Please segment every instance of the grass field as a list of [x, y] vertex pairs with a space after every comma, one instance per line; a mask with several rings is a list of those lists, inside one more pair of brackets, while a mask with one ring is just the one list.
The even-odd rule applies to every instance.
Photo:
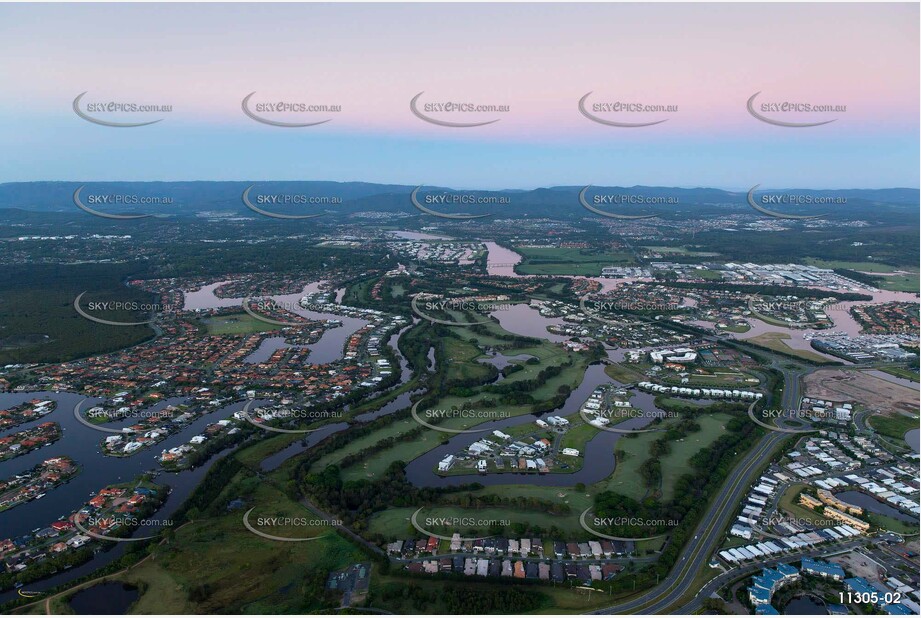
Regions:
[[803, 261], [808, 265], [816, 266], [821, 268], [840, 269], [847, 269], [861, 272], [876, 273], [889, 273], [897, 270], [895, 267], [885, 264], [874, 262], [859, 262], [837, 261], [824, 260], [812, 258], [807, 258]]
[[629, 383], [647, 380], [647, 376], [643, 373], [639, 366], [626, 363], [619, 363], [605, 366], [605, 372], [609, 377], [622, 383]]
[[[897, 268], [889, 265], [872, 262], [862, 262], [830, 261], [808, 258], [805, 263], [825, 268], [849, 269], [860, 272], [885, 274], [878, 283], [880, 289], [892, 291], [919, 292], [919, 273], [909, 268]], [[906, 273], [890, 274], [897, 271], [906, 271]]]
[[[574, 448], [584, 453], [586, 443], [593, 438], [599, 433], [600, 429], [586, 422], [577, 414], [566, 417], [571, 421], [570, 427], [566, 432], [560, 442], [560, 448]], [[562, 461], [572, 460], [574, 464], [577, 459], [561, 455]], [[581, 470], [581, 465], [577, 467]]]
[[918, 371], [896, 366], [892, 366], [890, 367], [880, 367], [879, 369], [884, 372], [894, 376], [910, 380], [915, 382], [919, 382], [919, 375]]
[[279, 330], [279, 326], [275, 326], [259, 320], [244, 312], [206, 318], [201, 321], [207, 330], [209, 335], [242, 335]]
[[673, 247], [665, 246], [642, 246], [641, 248], [646, 250], [664, 254], [672, 254], [688, 256], [709, 257], [719, 256], [719, 253], [711, 252], [701, 252], [691, 250], [684, 246]]
[[[724, 433], [726, 423], [732, 416], [725, 414], [705, 415], [696, 418], [701, 427], [700, 431], [690, 434], [685, 438], [671, 443], [671, 452], [660, 458], [662, 474], [661, 499], [666, 502], [672, 498], [676, 481], [690, 470], [688, 462], [699, 450], [708, 446]], [[646, 494], [646, 489], [642, 484], [639, 468], [649, 457], [649, 447], [652, 442], [660, 437], [659, 431], [650, 433], [638, 434], [636, 438], [622, 438], [617, 443], [616, 450], [623, 450], [626, 456], [622, 461], [618, 461], [614, 472], [610, 478], [597, 484], [597, 491], [612, 490], [641, 501]]]
[[[328, 572], [365, 559], [361, 553], [329, 528], [304, 526], [274, 527], [265, 531], [279, 536], [302, 537], [327, 535], [316, 541], [286, 543], [260, 538], [245, 529], [242, 523], [244, 510], [236, 510], [219, 516], [199, 519], [175, 532], [169, 543], [158, 546], [153, 555], [127, 572], [109, 579], [138, 586], [142, 594], [130, 610], [133, 614], [267, 613], [310, 613], [321, 608], [322, 593], [317, 595], [316, 584], [320, 577], [324, 582]], [[249, 521], [259, 530], [258, 517], [288, 517], [312, 520], [318, 517], [270, 486], [238, 475], [225, 491], [221, 499], [233, 497], [246, 486], [254, 489], [246, 508], [256, 506]], [[70, 613], [63, 598], [53, 608]]]
[[[393, 461], [401, 461], [408, 462], [437, 446], [449, 437], [447, 433], [430, 430], [411, 440], [403, 441], [392, 447], [374, 454], [362, 462], [345, 469], [342, 474], [344, 480], [356, 480], [364, 478], [372, 478], [384, 472]], [[587, 361], [579, 363], [563, 371], [560, 375], [548, 380], [531, 394], [538, 399], [555, 392], [561, 384], [569, 384], [572, 388], [579, 384], [587, 365]], [[440, 427], [455, 429], [468, 429], [488, 419], [450, 418], [439, 424]], [[464, 398], [450, 396], [441, 399], [433, 407], [446, 410], [456, 406], [463, 408], [478, 397]], [[531, 413], [531, 405], [502, 406], [502, 412], [512, 417]], [[361, 439], [362, 444], [375, 443], [388, 435], [386, 432], [391, 426]], [[412, 421], [402, 421], [398, 424], [406, 427], [405, 431], [417, 427]], [[353, 449], [355, 442], [333, 455], [338, 460], [340, 454]]]
[[601, 269], [607, 266], [626, 265], [635, 263], [632, 256], [629, 252], [607, 253], [601, 253], [583, 249], [571, 248], [515, 247], [517, 251], [525, 257], [522, 263], [517, 266], [516, 270], [523, 274], [573, 275], [592, 276], [597, 276], [601, 274]]
[[[489, 535], [488, 522], [510, 522], [502, 534], [516, 536], [511, 527], [516, 524], [538, 526], [547, 530], [554, 526], [561, 530], [569, 538], [587, 539], [591, 536], [581, 528], [577, 519], [580, 512], [574, 512], [569, 515], [556, 515], [539, 511], [497, 507], [474, 509], [451, 506], [436, 506], [422, 510], [417, 521], [426, 529], [439, 534], [448, 535], [459, 531], [462, 536]], [[369, 530], [373, 533], [379, 533], [389, 538], [417, 538], [421, 534], [410, 525], [410, 518], [416, 508], [394, 508], [374, 514], [369, 523]], [[428, 518], [460, 518], [460, 525], [438, 525], [434, 523], [425, 523]]]
[[[618, 461], [615, 471], [609, 478], [589, 486], [582, 493], [570, 488], [548, 487], [514, 484], [488, 487], [469, 493], [474, 496], [490, 495], [494, 494], [509, 497], [535, 498], [569, 504], [575, 513], [580, 513], [594, 503], [594, 496], [601, 492], [611, 490], [638, 499], [642, 498], [646, 493], [637, 471], [639, 467], [649, 456], [649, 445], [658, 433], [637, 434], [638, 438], [622, 438], [614, 448], [627, 451], [628, 457], [623, 461]], [[672, 452], [662, 458], [663, 484], [663, 500], [671, 497], [675, 481], [688, 470], [688, 460], [702, 448], [706, 447], [721, 435], [730, 415], [723, 414], [705, 415], [698, 418], [702, 430], [689, 435], [684, 440], [672, 443]]]
[[881, 289], [891, 291], [913, 292], [916, 293], [921, 291], [921, 285], [919, 285], [919, 273], [912, 273], [910, 274], [898, 274], [882, 277], [882, 281], [878, 284]]
[[884, 435], [901, 441], [907, 431], [919, 428], [919, 418], [895, 413], [885, 415], [881, 414], [874, 414], [868, 417], [868, 423], [874, 430]]
[[[446, 338], [442, 340], [447, 358], [449, 379], [456, 379], [486, 376], [487, 366], [477, 359], [485, 358], [484, 349], [488, 346], [502, 346], [502, 353], [510, 356], [527, 355], [536, 358], [539, 362], [534, 364], [522, 363], [523, 369], [511, 375], [501, 383], [506, 384], [535, 378], [541, 370], [549, 366], [560, 366], [572, 359], [575, 363], [528, 393], [539, 402], [556, 396], [559, 387], [565, 384], [574, 389], [580, 384], [588, 364], [587, 355], [568, 352], [557, 344], [546, 342], [515, 347], [509, 341], [497, 339], [494, 335], [505, 333], [496, 322], [484, 324], [487, 333], [480, 334], [461, 327], [451, 328], [465, 339]], [[430, 430], [410, 440], [399, 441], [396, 445], [373, 454], [364, 460], [345, 469], [342, 474], [344, 480], [368, 479], [380, 475], [395, 461], [408, 462], [439, 445], [449, 437], [447, 433]], [[351, 443], [333, 454], [326, 456], [314, 466], [315, 470], [340, 460], [345, 454], [357, 452], [393, 435], [400, 435], [418, 427], [413, 421], [401, 421]], [[431, 406], [440, 409], [471, 409], [471, 403], [483, 397], [497, 397], [480, 387], [473, 387], [476, 393], [468, 397], [445, 396]], [[449, 418], [438, 426], [453, 429], [467, 429], [491, 419]], [[501, 412], [512, 417], [532, 413], [531, 404], [501, 407]]]
[[476, 362], [473, 360], [482, 355], [482, 351], [477, 346], [462, 340], [451, 338], [443, 339], [445, 360], [447, 368], [447, 377], [448, 381], [472, 380], [485, 380], [489, 374], [489, 370], [486, 364]]
[[588, 491], [579, 492], [571, 488], [527, 485], [528, 484], [510, 484], [508, 485], [493, 486], [470, 492], [472, 496], [495, 495], [506, 497], [513, 497], [534, 498], [552, 501], [570, 505], [573, 513], [580, 513], [593, 504], [593, 494]]
[[712, 281], [722, 281], [723, 278], [720, 272], [708, 269], [695, 270], [695, 274], [705, 280]]
[[408, 420], [397, 421], [366, 435], [353, 440], [343, 447], [322, 457], [312, 466], [312, 470], [317, 471], [322, 470], [329, 465], [335, 464], [345, 457], [372, 446], [383, 439], [404, 434], [418, 427], [414, 421]]
[[[447, 613], [449, 609], [444, 600], [444, 589], [464, 585], [459, 583], [451, 583], [436, 579], [422, 577], [410, 578], [388, 575], [372, 578], [371, 592], [375, 607], [399, 614], [438, 614]], [[493, 583], [489, 582], [477, 583], [476, 591], [483, 594], [502, 593], [516, 589], [539, 599], [540, 609], [527, 613], [544, 614], [577, 614], [611, 604], [611, 598], [602, 592], [605, 584], [596, 581], [597, 591], [590, 591], [565, 585], [555, 586], [516, 585], [507, 581]], [[422, 591], [427, 601], [420, 602], [416, 600], [416, 595], [408, 594], [407, 587]]]
[[789, 487], [780, 498], [778, 505], [780, 509], [785, 511], [794, 517], [821, 525], [825, 523], [827, 518], [823, 515], [798, 503], [796, 498], [801, 491], [808, 487], [804, 484], [794, 484]]
[[881, 529], [905, 535], [916, 535], [920, 532], [918, 525], [913, 525], [896, 519], [891, 517], [875, 513], [865, 512], [862, 518], [868, 520], [872, 525]]
[[827, 363], [829, 359], [809, 350], [800, 350], [789, 347], [785, 342], [791, 338], [787, 333], [769, 332], [744, 340], [772, 350], [810, 360]]

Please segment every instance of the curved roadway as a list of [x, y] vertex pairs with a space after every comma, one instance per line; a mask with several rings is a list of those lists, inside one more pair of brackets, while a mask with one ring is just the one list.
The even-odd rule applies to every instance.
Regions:
[[[773, 458], [777, 447], [791, 435], [779, 432], [770, 432], [758, 441], [731, 473], [701, 519], [694, 536], [686, 545], [680, 558], [663, 582], [644, 594], [619, 604], [590, 612], [594, 614], [639, 613], [657, 613], [677, 610], [682, 599], [691, 593], [698, 573], [708, 564], [710, 558], [723, 541], [724, 533], [742, 500], [751, 487], [750, 480]], [[784, 380], [782, 406], [789, 410], [799, 404], [802, 372], [782, 369]]]

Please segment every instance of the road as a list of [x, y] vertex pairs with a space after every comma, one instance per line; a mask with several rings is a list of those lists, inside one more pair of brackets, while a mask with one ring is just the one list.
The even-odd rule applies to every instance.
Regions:
[[[738, 506], [751, 487], [752, 479], [775, 455], [778, 448], [791, 435], [779, 432], [769, 432], [746, 454], [724, 483], [701, 519], [693, 538], [685, 547], [682, 555], [665, 580], [649, 591], [631, 600], [592, 612], [596, 614], [637, 613], [658, 613], [673, 610], [683, 597], [691, 593], [698, 573], [706, 567], [715, 550], [721, 545], [725, 531], [735, 514]], [[784, 387], [781, 405], [786, 409], [798, 408], [803, 372], [783, 369]]]

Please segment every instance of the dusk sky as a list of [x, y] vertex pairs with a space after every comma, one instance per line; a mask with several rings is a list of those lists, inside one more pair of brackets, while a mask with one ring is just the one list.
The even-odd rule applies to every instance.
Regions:
[[[627, 5], [136, 5], [0, 5], [0, 143], [8, 155], [0, 159], [0, 182], [43, 180], [326, 180], [441, 185], [463, 188], [529, 188], [554, 185], [638, 185], [748, 187], [870, 188], [919, 186], [919, 8], [917, 4]], [[107, 128], [79, 118], [72, 109], [73, 99], [84, 91], [86, 100], [172, 105], [172, 111], [116, 118], [163, 122], [135, 128]], [[258, 123], [242, 113], [241, 99], [255, 90], [259, 100], [341, 105], [341, 112], [277, 116], [285, 121], [333, 120], [310, 128], [282, 128]], [[424, 100], [509, 106], [509, 112], [437, 117], [452, 121], [501, 120], [483, 127], [451, 128], [425, 122], [410, 113], [409, 100], [424, 90]], [[746, 111], [746, 100], [760, 90], [759, 102], [787, 101], [846, 106], [846, 111], [772, 116], [794, 122], [837, 120], [821, 127], [789, 128], [761, 122]], [[639, 122], [667, 118], [667, 122], [642, 128], [611, 127], [585, 119], [576, 104], [589, 91], [593, 102], [625, 101], [677, 106], [675, 113], [597, 114], [611, 120]]]

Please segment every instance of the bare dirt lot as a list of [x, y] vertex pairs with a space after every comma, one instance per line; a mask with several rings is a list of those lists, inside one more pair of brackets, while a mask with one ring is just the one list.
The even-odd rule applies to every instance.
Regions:
[[854, 576], [861, 577], [870, 581], [880, 581], [879, 572], [881, 566], [863, 553], [858, 551], [852, 551], [845, 554], [838, 555], [828, 558], [828, 561], [838, 564]]
[[855, 401], [872, 410], [889, 411], [916, 412], [918, 407], [918, 391], [860, 371], [833, 369], [823, 369], [808, 375], [805, 380], [805, 393], [810, 397], [838, 402]]

